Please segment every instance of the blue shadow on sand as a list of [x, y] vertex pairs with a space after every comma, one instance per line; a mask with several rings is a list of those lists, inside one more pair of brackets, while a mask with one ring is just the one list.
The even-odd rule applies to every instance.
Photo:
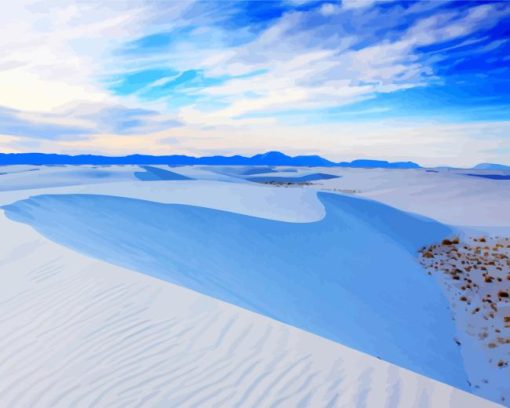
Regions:
[[173, 180], [193, 180], [186, 176], [167, 170], [162, 169], [157, 167], [149, 166], [139, 166], [146, 171], [144, 172], [135, 172], [134, 174], [137, 179], [144, 181], [150, 181]]
[[465, 175], [473, 177], [477, 177], [495, 180], [510, 180], [510, 175], [492, 174], [465, 174]]
[[2, 207], [11, 220], [29, 224], [46, 237], [84, 254], [170, 282], [265, 315], [458, 387], [467, 389], [466, 376], [459, 350], [454, 341], [454, 324], [451, 319], [448, 304], [439, 286], [418, 264], [415, 251], [423, 245], [440, 240], [453, 232], [449, 228], [432, 220], [406, 213], [373, 201], [321, 192], [318, 196], [325, 207], [326, 215], [320, 222], [294, 223], [277, 221], [195, 206], [159, 203], [119, 197], [95, 195], [40, 195]]

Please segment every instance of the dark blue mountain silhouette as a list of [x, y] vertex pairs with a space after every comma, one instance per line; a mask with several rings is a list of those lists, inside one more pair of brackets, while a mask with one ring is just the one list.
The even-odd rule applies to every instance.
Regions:
[[248, 157], [238, 155], [230, 156], [215, 156], [197, 157], [182, 155], [171, 155], [163, 156], [141, 155], [137, 154], [125, 156], [77, 155], [50, 154], [38, 153], [0, 153], [0, 165], [28, 164], [33, 165], [129, 165], [246, 165], [296, 166], [327, 167], [339, 166], [344, 167], [389, 168], [420, 168], [418, 164], [411, 162], [391, 162], [376, 160], [355, 160], [351, 163], [346, 162], [336, 163], [316, 155], [304, 155], [292, 157], [277, 151], [269, 152]]
[[501, 164], [491, 163], [481, 163], [473, 167], [473, 169], [482, 170], [510, 170], [510, 166]]
[[339, 166], [344, 167], [367, 168], [397, 168], [404, 169], [417, 168], [422, 167], [415, 163], [410, 161], [404, 162], [392, 162], [377, 160], [358, 160], [360, 159], [349, 162], [344, 162], [338, 163]]

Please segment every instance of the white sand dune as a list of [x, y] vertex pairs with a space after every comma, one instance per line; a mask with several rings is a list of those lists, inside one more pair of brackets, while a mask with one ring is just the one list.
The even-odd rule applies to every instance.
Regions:
[[[507, 209], [510, 202], [510, 181], [486, 179], [466, 176], [462, 170], [442, 170], [437, 173], [428, 172], [424, 169], [397, 170], [393, 169], [354, 169], [329, 168], [315, 168], [312, 172], [322, 172], [342, 176], [331, 180], [321, 180], [306, 188], [337, 192], [348, 191], [385, 203], [399, 209], [427, 216], [449, 225], [495, 230], [504, 226], [503, 231], [510, 232], [510, 213]], [[115, 195], [165, 202], [199, 205], [203, 202], [212, 208], [222, 208], [221, 198], [223, 194], [236, 194], [240, 185], [250, 183], [241, 178], [218, 173], [214, 168], [186, 166], [180, 167], [154, 166], [198, 180], [206, 186], [202, 191], [205, 198], [198, 194], [192, 200], [187, 183], [177, 181], [146, 183], [136, 180], [134, 173], [140, 171], [139, 166], [117, 166], [92, 168], [92, 166], [41, 167], [38, 171], [26, 172], [35, 166], [5, 166], [0, 168], [0, 173], [8, 172], [0, 177], [0, 189], [4, 198], [14, 190], [31, 189], [31, 194], [86, 193], [108, 194], [109, 189]], [[260, 190], [263, 198], [257, 200], [257, 194], [250, 194], [247, 186], [238, 199], [244, 202], [232, 211], [243, 212], [249, 206], [245, 203], [254, 200], [272, 206], [272, 198]], [[308, 193], [301, 188], [280, 195], [296, 194], [296, 207], [300, 207], [290, 218], [309, 220], [315, 218], [304, 208], [297, 196]], [[270, 176], [287, 176], [294, 177], [311, 173], [309, 168], [296, 168], [296, 173], [276, 172]], [[272, 218], [273, 208], [264, 212], [262, 204], [260, 210], [265, 218]], [[322, 207], [309, 197], [304, 201], [307, 206]], [[93, 172], [110, 172], [109, 177], [92, 177]], [[216, 197], [209, 197], [216, 186], [220, 189]], [[290, 217], [282, 214], [274, 217], [285, 219]], [[234, 190], [229, 191], [232, 187], [227, 183], [235, 183]], [[28, 196], [23, 193], [17, 197], [23, 198]], [[178, 190], [189, 190], [180, 194]], [[314, 215], [321, 213], [314, 209]], [[168, 190], [172, 190], [172, 194], [167, 194]], [[228, 206], [232, 200], [226, 200]], [[303, 210], [307, 214], [299, 215]]]
[[0, 221], [2, 234], [0, 266], [0, 302], [2, 310], [0, 321], [0, 406], [5, 407], [266, 407], [349, 407], [354, 406], [387, 407], [488, 407], [496, 405], [469, 394], [337, 344], [236, 307], [161, 281], [76, 254], [41, 237], [29, 227], [9, 221], [1, 214]]
[[389, 169], [350, 169], [324, 168], [320, 171], [325, 171], [343, 176], [339, 178], [321, 181], [315, 188], [324, 189], [355, 190], [358, 194], [390, 205], [400, 209], [424, 215], [450, 225], [478, 227], [487, 230], [505, 227], [505, 231], [510, 232], [510, 213], [507, 209], [510, 202], [510, 180], [492, 180], [466, 176], [467, 171], [457, 170], [442, 170], [437, 173], [428, 172], [424, 169], [395, 170]]
[[25, 189], [17, 189], [16, 185], [9, 191], [0, 192], [0, 205], [4, 205], [33, 196], [44, 194], [56, 195], [61, 194], [94, 194], [107, 195], [153, 201], [163, 203], [183, 204], [223, 210], [263, 218], [291, 222], [308, 222], [317, 221], [323, 218], [325, 214], [324, 208], [318, 199], [314, 190], [296, 189], [283, 190], [279, 188], [265, 186], [254, 183], [235, 183], [212, 180], [199, 180], [190, 182], [182, 181], [156, 181], [146, 182], [135, 180], [131, 181], [118, 181], [90, 184], [78, 184], [67, 186]]
[[6, 191], [55, 187], [60, 186], [68, 186], [88, 184], [109, 183], [114, 181], [131, 180], [135, 179], [134, 172], [141, 169], [137, 166], [117, 166], [113, 167], [95, 166], [2, 166], [0, 169], [0, 191]]
[[320, 198], [326, 209], [326, 216], [320, 221], [309, 223], [280, 222], [188, 205], [164, 205], [148, 201], [96, 195], [46, 195], [33, 197], [3, 208], [10, 219], [29, 224], [44, 236], [81, 253], [189, 288], [306, 330], [463, 389], [468, 389], [468, 378], [457, 346], [454, 341], [455, 331], [449, 315], [444, 312], [448, 307], [440, 288], [424, 274], [416, 259], [417, 250], [426, 243], [436, 242], [451, 232], [447, 227], [429, 220], [418, 218], [375, 202], [337, 195], [320, 193]]
[[[47, 240], [27, 226], [9, 220], [0, 212], [0, 369], [0, 406], [30, 407], [105, 406], [180, 406], [304, 406], [309, 407], [338, 406], [401, 407], [428, 406], [478, 407], [495, 405], [472, 395], [308, 333], [231, 305], [138, 273], [83, 256]], [[286, 222], [303, 223], [318, 221], [325, 216], [324, 207], [316, 197], [315, 190], [358, 190], [360, 194], [404, 210], [426, 215], [446, 223], [489, 230], [510, 224], [508, 182], [463, 176], [454, 172], [427, 173], [423, 170], [326, 169], [342, 178], [321, 181], [306, 188], [282, 188], [263, 186], [196, 167], [181, 167], [169, 170], [198, 180], [190, 181], [138, 181], [132, 174], [141, 169], [136, 166], [116, 166], [94, 169], [90, 166], [41, 168], [35, 178], [26, 171], [34, 166], [11, 166], [0, 169], [0, 184], [0, 206], [42, 194], [102, 194], [168, 203], [193, 205]], [[109, 172], [105, 177], [97, 176], [96, 171]], [[297, 174], [307, 173], [308, 169], [298, 169]]]

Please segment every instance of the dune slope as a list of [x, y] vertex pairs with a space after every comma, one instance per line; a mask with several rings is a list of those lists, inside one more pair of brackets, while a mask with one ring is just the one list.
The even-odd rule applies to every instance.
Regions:
[[466, 376], [458, 349], [454, 342], [454, 328], [449, 315], [447, 303], [436, 284], [426, 277], [414, 258], [418, 247], [428, 242], [436, 241], [451, 232], [448, 228], [430, 220], [408, 214], [375, 202], [328, 194], [319, 194], [326, 209], [326, 218], [317, 222], [296, 224], [263, 219], [222, 211], [184, 205], [166, 204], [108, 196], [80, 195], [38, 196], [3, 207], [9, 218], [32, 225], [39, 232], [55, 241], [85, 254], [171, 282], [240, 306], [312, 332], [461, 388], [467, 389]]
[[139, 167], [146, 171], [142, 172], [135, 172], [134, 175], [137, 179], [144, 181], [174, 180], [192, 180], [189, 177], [167, 170], [152, 166], [141, 166]]
[[0, 258], [0, 303], [2, 310], [0, 321], [0, 406], [49, 408], [72, 407], [261, 407], [303, 406], [318, 407], [364, 406], [481, 408], [497, 406], [490, 402], [335, 343], [242, 309], [153, 278], [86, 257], [52, 242], [25, 225], [10, 221], [0, 212], [1, 247]]

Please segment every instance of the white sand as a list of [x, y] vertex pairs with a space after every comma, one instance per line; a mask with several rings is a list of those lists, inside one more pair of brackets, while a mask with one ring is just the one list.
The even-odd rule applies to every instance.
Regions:
[[196, 407], [272, 406], [337, 407], [341, 406], [402, 407], [487, 407], [496, 405], [474, 396], [310, 334], [218, 301], [149, 277], [84, 257], [44, 239], [27, 226], [11, 222], [1, 215], [0, 302], [3, 314], [0, 323], [0, 406], [11, 407]]
[[[47, 240], [27, 226], [9, 221], [0, 211], [0, 303], [3, 311], [0, 321], [0, 407], [133, 406], [300, 406], [430, 406], [479, 407], [495, 405], [474, 396], [297, 329], [207, 297], [137, 273], [84, 257]], [[35, 179], [27, 172], [0, 176], [0, 206], [34, 195], [79, 193], [116, 195], [165, 202], [197, 205], [290, 222], [308, 222], [323, 218], [325, 210], [315, 196], [314, 189], [351, 189], [361, 191], [361, 195], [385, 202], [398, 208], [432, 217], [449, 224], [487, 228], [510, 226], [510, 182], [473, 178], [452, 173], [426, 173], [422, 170], [313, 169], [325, 173], [342, 174], [343, 178], [323, 181], [317, 186], [287, 189], [233, 182], [233, 177], [209, 175], [205, 169], [183, 168], [170, 169], [203, 180], [186, 182], [139, 182], [130, 175], [140, 168], [125, 166], [111, 179], [77, 178], [66, 168], [44, 168]], [[52, 173], [53, 182], [43, 177], [44, 172]], [[11, 166], [9, 172], [27, 167]]]
[[510, 233], [510, 180], [492, 180], [464, 175], [464, 173], [471, 173], [475, 171], [469, 170], [442, 171], [438, 173], [428, 172], [424, 169], [411, 170], [365, 169], [357, 169], [321, 168], [320, 172], [342, 175], [341, 178], [321, 181], [315, 188], [325, 189], [356, 190], [359, 195], [382, 202], [403, 210], [424, 215], [449, 225], [479, 227], [483, 230], [488, 230], [487, 227], [504, 228]]

